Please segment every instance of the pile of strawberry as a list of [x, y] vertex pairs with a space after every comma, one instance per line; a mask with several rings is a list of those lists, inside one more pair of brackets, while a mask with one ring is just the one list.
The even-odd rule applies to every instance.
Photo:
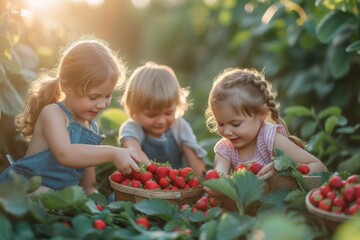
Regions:
[[[256, 175], [263, 167], [263, 165], [257, 162], [250, 163], [252, 164], [247, 165], [243, 163], [239, 164], [234, 170], [234, 172], [236, 172], [242, 169], [244, 169], [251, 172]], [[308, 165], [306, 164], [298, 164], [296, 167], [296, 168], [301, 174], [305, 175], [309, 173], [310, 171], [310, 169]]]
[[115, 182], [126, 186], [151, 190], [170, 190], [187, 189], [187, 188], [199, 186], [199, 181], [194, 171], [190, 167], [186, 167], [181, 169], [175, 169], [171, 168], [168, 164], [162, 164], [153, 162], [152, 164], [146, 165], [140, 164], [141, 172], [134, 172], [129, 175], [125, 175], [117, 171], [116, 171], [110, 176], [111, 180]]
[[359, 212], [360, 208], [360, 190], [359, 175], [351, 175], [346, 180], [342, 179], [339, 175], [334, 175], [330, 177], [328, 182], [312, 192], [309, 198], [310, 203], [314, 206], [324, 211], [339, 214], [354, 215]]

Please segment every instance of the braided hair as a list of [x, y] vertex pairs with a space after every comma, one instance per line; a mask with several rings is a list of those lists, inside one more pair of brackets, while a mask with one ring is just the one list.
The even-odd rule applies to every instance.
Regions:
[[277, 93], [272, 90], [272, 86], [270, 82], [266, 80], [264, 74], [254, 69], [228, 68], [221, 72], [215, 80], [209, 96], [208, 105], [206, 112], [206, 122], [208, 129], [212, 132], [216, 132], [216, 122], [212, 113], [212, 109], [218, 108], [220, 103], [226, 102], [236, 114], [244, 114], [247, 116], [253, 116], [261, 113], [268, 112], [268, 116], [267, 121], [283, 125], [289, 135], [289, 139], [302, 148], [305, 148], [305, 143], [300, 139], [295, 136], [290, 135], [286, 124], [279, 114], [280, 110], [280, 105], [276, 100]]

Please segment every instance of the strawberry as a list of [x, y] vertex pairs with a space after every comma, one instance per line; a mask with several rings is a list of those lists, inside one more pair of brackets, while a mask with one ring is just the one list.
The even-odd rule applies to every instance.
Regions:
[[297, 168], [298, 171], [304, 175], [308, 174], [310, 171], [310, 169], [308, 165], [304, 164], [300, 164]]
[[141, 184], [142, 184], [140, 180], [135, 179], [131, 180], [131, 181], [130, 185], [135, 188], [141, 188]]
[[318, 205], [318, 208], [325, 211], [330, 211], [331, 207], [332, 207], [331, 202], [329, 199], [324, 199], [320, 201]]
[[140, 180], [141, 176], [141, 172], [139, 172], [133, 171], [132, 175], [133, 179]]
[[356, 198], [360, 198], [360, 184], [357, 184], [353, 185], [353, 188], [355, 192], [355, 196]]
[[143, 227], [148, 230], [150, 227], [150, 220], [149, 222], [148, 218], [144, 217], [140, 217], [136, 220], [136, 224], [138, 224], [138, 225]]
[[219, 173], [215, 170], [208, 170], [205, 175], [205, 180], [217, 179], [221, 178], [220, 177]]
[[245, 169], [246, 171], [247, 167], [245, 164], [241, 163], [233, 170], [236, 172], [240, 170]]
[[332, 201], [335, 199], [336, 195], [337, 194], [333, 191], [329, 191], [326, 196], [326, 197]]
[[219, 206], [219, 200], [218, 202], [217, 198], [211, 197], [209, 199], [209, 203], [210, 207], [213, 207], [211, 208]]
[[111, 178], [111, 180], [117, 183], [121, 183], [125, 178], [125, 176], [121, 173], [116, 171], [116, 172], [113, 173], [110, 178]]
[[157, 168], [158, 167], [154, 164], [152, 163], [148, 165], [147, 164], [146, 170], [152, 173], [153, 174], [154, 174]]
[[130, 179], [124, 179], [121, 183], [122, 185], [129, 186], [131, 181]]
[[163, 189], [168, 188], [169, 184], [169, 182], [165, 176], [163, 179], [162, 177], [159, 181], [159, 186]]
[[150, 172], [145, 172], [141, 174], [140, 181], [144, 184], [148, 181], [154, 179], [154, 177], [152, 173]]
[[348, 212], [349, 215], [355, 215], [358, 211], [359, 213], [360, 207], [360, 205], [358, 204], [353, 204], [353, 205], [349, 207]]
[[93, 222], [93, 227], [97, 229], [102, 230], [106, 228], [107, 227], [106, 223], [102, 220], [100, 219], [98, 219]]
[[321, 190], [316, 190], [312, 192], [309, 199], [312, 204], [313, 205], [317, 207], [319, 205], [320, 201], [322, 201], [324, 198], [320, 191]]
[[332, 176], [329, 180], [329, 183], [328, 183], [331, 188], [336, 189], [340, 189], [344, 185], [342, 180], [340, 176], [334, 175], [336, 176]]
[[166, 166], [161, 166], [157, 168], [155, 172], [155, 174], [159, 180], [168, 176], [169, 170], [170, 169]]
[[174, 191], [180, 189], [176, 186], [173, 186], [169, 189], [172, 190]]
[[149, 180], [146, 182], [145, 183], [144, 189], [154, 190], [157, 189], [161, 189], [159, 185], [153, 180]]
[[358, 183], [359, 182], [359, 178], [358, 175], [352, 175], [348, 177], [346, 181], [348, 182], [346, 183]]
[[171, 181], [175, 181], [174, 180], [177, 176], [179, 172], [179, 170], [177, 169], [169, 169], [168, 177], [169, 177]]
[[333, 206], [340, 207], [343, 209], [346, 207], [346, 203], [343, 198], [342, 196], [338, 195], [338, 197], [337, 195], [333, 201]]
[[343, 212], [341, 207], [336, 206], [332, 206], [331, 211], [331, 212], [335, 213], [340, 214]]
[[104, 210], [104, 206], [103, 206], [99, 204], [97, 204], [96, 207], [99, 211], [103, 211]]
[[179, 176], [175, 178], [173, 182], [173, 184], [179, 188], [180, 189], [181, 189], [185, 188], [186, 182], [185, 184], [185, 179], [183, 177]]
[[320, 191], [322, 195], [324, 198], [328, 196], [326, 195], [332, 190], [330, 186], [326, 184], [324, 186], [323, 184], [320, 188]]
[[194, 187], [199, 186], [199, 182], [197, 178], [195, 177], [191, 179], [188, 181], [188, 183], [190, 187]]
[[197, 210], [206, 211], [207, 211], [208, 207], [209, 198], [207, 197], [202, 197], [196, 202], [195, 207]]
[[188, 204], [184, 204], [180, 206], [179, 209], [179, 210], [183, 210], [191, 208], [190, 207], [190, 205]]
[[255, 176], [260, 170], [261, 170], [263, 166], [259, 163], [257, 162], [252, 163], [248, 168]]
[[354, 200], [355, 198], [355, 191], [353, 187], [347, 187], [343, 190], [342, 194], [343, 198], [348, 202], [350, 202]]
[[188, 167], [186, 167], [184, 168], [179, 170], [179, 175], [186, 179], [186, 177], [187, 177], [189, 173], [193, 172], [192, 168]]

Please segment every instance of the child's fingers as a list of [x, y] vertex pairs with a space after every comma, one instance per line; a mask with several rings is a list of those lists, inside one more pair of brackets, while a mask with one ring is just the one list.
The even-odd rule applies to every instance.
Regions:
[[138, 154], [134, 151], [130, 151], [130, 155], [133, 160], [138, 163], [142, 162], [141, 161], [141, 160]]
[[140, 172], [140, 168], [136, 162], [135, 161], [131, 161], [130, 164], [131, 169], [135, 171], [136, 172]]

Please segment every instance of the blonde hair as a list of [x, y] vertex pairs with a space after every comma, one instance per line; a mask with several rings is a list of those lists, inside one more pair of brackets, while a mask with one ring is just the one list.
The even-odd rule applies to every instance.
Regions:
[[[27, 140], [32, 137], [35, 124], [41, 111], [46, 105], [57, 102], [63, 99], [65, 95], [63, 91], [64, 88], [74, 89], [79, 95], [86, 95], [87, 89], [91, 87], [97, 86], [108, 80], [113, 81], [117, 87], [122, 83], [125, 72], [124, 66], [116, 54], [110, 49], [106, 43], [101, 40], [93, 38], [86, 38], [84, 37], [72, 43], [62, 51], [58, 67], [45, 73], [41, 74], [39, 78], [31, 84], [26, 97], [26, 102], [24, 111], [17, 116], [15, 120], [17, 130], [21, 132]], [[53, 71], [55, 76], [51, 76]]]
[[[208, 101], [208, 107], [205, 112], [206, 120], [206, 125], [211, 132], [217, 132], [217, 125], [211, 109], [217, 108], [219, 103], [226, 101], [230, 106], [234, 112], [234, 113], [239, 114], [241, 113], [247, 116], [253, 116], [257, 114], [264, 113], [264, 111], [270, 111], [270, 117], [267, 121], [283, 125], [289, 136], [289, 132], [285, 121], [279, 116], [280, 109], [280, 105], [276, 100], [276, 92], [273, 91], [271, 83], [266, 80], [264, 74], [254, 69], [250, 69], [228, 68], [219, 74], [215, 80], [211, 89]], [[306, 147], [305, 146], [304, 142], [295, 136], [291, 136], [288, 138], [302, 148]]]
[[176, 117], [182, 116], [185, 113], [189, 106], [187, 99], [189, 93], [189, 89], [181, 88], [174, 72], [169, 66], [164, 65], [160, 65], [154, 62], [149, 62], [135, 69], [126, 84], [124, 94], [120, 102], [129, 116], [133, 118], [134, 114], [144, 110], [148, 110], [158, 112], [173, 106], [176, 105]]

